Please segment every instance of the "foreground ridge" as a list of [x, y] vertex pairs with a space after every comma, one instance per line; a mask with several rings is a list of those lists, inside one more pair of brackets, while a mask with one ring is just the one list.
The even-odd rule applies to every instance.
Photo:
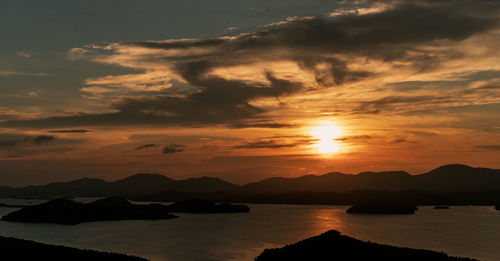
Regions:
[[12, 260], [35, 261], [41, 260], [60, 261], [86, 261], [90, 260], [95, 261], [147, 261], [146, 259], [138, 257], [121, 254], [96, 251], [94, 250], [80, 249], [62, 246], [45, 244], [32, 241], [0, 236], [1, 254], [1, 260]]
[[373, 260], [396, 261], [404, 260], [409, 261], [471, 261], [476, 259], [457, 257], [451, 257], [444, 253], [428, 250], [417, 249], [398, 247], [362, 241], [348, 236], [342, 235], [338, 231], [330, 230], [318, 236], [312, 237], [281, 248], [271, 249], [264, 250], [255, 260], [258, 261], [278, 261], [282, 260], [293, 261], [297, 260], [306, 261], [332, 260], [341, 261], [364, 261]]

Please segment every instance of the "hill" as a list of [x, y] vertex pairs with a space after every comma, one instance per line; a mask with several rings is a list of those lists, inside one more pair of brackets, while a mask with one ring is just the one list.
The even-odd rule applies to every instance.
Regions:
[[209, 194], [213, 197], [223, 198], [236, 195], [243, 196], [269, 194], [281, 194], [297, 192], [312, 193], [345, 193], [358, 190], [402, 191], [418, 190], [444, 193], [459, 192], [473, 192], [500, 191], [500, 169], [476, 168], [458, 164], [451, 164], [442, 166], [423, 174], [413, 175], [403, 171], [363, 172], [355, 175], [336, 172], [320, 175], [309, 175], [293, 178], [275, 177], [242, 186], [236, 185], [217, 178], [209, 177], [190, 178], [181, 180], [175, 180], [159, 174], [139, 174], [111, 182], [93, 178], [85, 178], [73, 181], [52, 183], [40, 186], [29, 186], [21, 188], [12, 188], [0, 187], [0, 197], [74, 197], [78, 196], [99, 197], [116, 196], [146, 200], [150, 199], [163, 200], [168, 197], [177, 200], [185, 199], [194, 194], [196, 198]]
[[106, 197], [110, 196], [133, 197], [140, 195], [147, 195], [161, 192], [167, 190], [174, 190], [180, 192], [205, 192], [228, 191], [235, 191], [240, 187], [220, 179], [207, 177], [193, 178], [182, 180], [175, 180], [159, 174], [149, 174], [141, 173], [112, 182], [105, 181], [101, 179], [91, 178], [84, 178], [72, 181], [51, 183], [46, 185], [32, 186], [28, 186], [21, 188], [8, 188], [0, 189], [0, 197], [97, 197]]
[[242, 191], [247, 194], [276, 193], [284, 193], [297, 191], [308, 192], [347, 192], [355, 190], [362, 190], [366, 189], [375, 190], [397, 191], [404, 190], [423, 190], [443, 192], [459, 191], [468, 192], [473, 192], [495, 190], [500, 190], [500, 169], [475, 168], [458, 164], [451, 164], [442, 166], [431, 171], [420, 175], [411, 175], [403, 171], [371, 172], [365, 172], [354, 175], [339, 173], [331, 173], [318, 176], [314, 175], [310, 175], [294, 178], [272, 178], [243, 186]]
[[18, 239], [9, 237], [0, 237], [1, 253], [1, 260], [12, 260], [35, 261], [41, 260], [60, 261], [65, 261], [69, 260], [76, 261], [86, 261], [90, 260], [97, 261], [147, 261], [147, 259], [120, 254], [94, 251], [95, 250], [84, 250], [68, 247], [44, 244], [31, 241]]
[[419, 261], [423, 260], [432, 261], [473, 261], [469, 258], [451, 257], [444, 253], [426, 250], [398, 247], [362, 241], [341, 234], [338, 231], [332, 230], [319, 235], [278, 249], [266, 249], [254, 260], [259, 261], [297, 261], [308, 260], [313, 261], [326, 260], [349, 261], [389, 260], [394, 260]]

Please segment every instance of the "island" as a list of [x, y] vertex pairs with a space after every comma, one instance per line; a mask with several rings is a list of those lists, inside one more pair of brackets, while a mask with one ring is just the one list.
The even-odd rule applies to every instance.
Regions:
[[500, 205], [496, 205], [495, 208], [496, 210], [500, 211]]
[[413, 203], [401, 202], [374, 201], [373, 201], [371, 202], [367, 202], [356, 204], [347, 209], [345, 213], [354, 214], [414, 214], [416, 210], [418, 210], [417, 206]]
[[146, 259], [138, 257], [121, 254], [95, 251], [95, 250], [80, 249], [62, 246], [51, 245], [25, 240], [8, 237], [4, 237], [0, 236], [1, 256], [1, 260], [12, 260], [35, 261], [41, 260], [60, 261], [90, 261], [88, 260], [97, 261], [147, 261]]
[[217, 204], [213, 202], [208, 200], [194, 199], [186, 199], [188, 200], [183, 200], [172, 204], [168, 206], [169, 212], [176, 213], [247, 213], [251, 210], [248, 206], [244, 205], [236, 205], [227, 203], [223, 203]]
[[419, 261], [423, 260], [430, 261], [471, 261], [475, 259], [456, 257], [451, 257], [444, 253], [427, 250], [398, 247], [362, 241], [348, 236], [342, 235], [338, 231], [332, 230], [322, 234], [281, 248], [271, 249], [266, 249], [254, 260], [259, 261], [301, 261], [305, 260], [312, 261], [328, 260], [347, 261], [391, 260]]
[[85, 222], [123, 220], [152, 219], [167, 219], [176, 218], [177, 216], [170, 214], [166, 206], [159, 204], [151, 204], [145, 205], [133, 204], [125, 199], [116, 197], [110, 197], [85, 204], [63, 198], [55, 199], [39, 205], [27, 206], [19, 210], [10, 213], [2, 217], [3, 221], [38, 223], [52, 223], [69, 225], [73, 225]]
[[444, 209], [448, 209], [451, 207], [447, 206], [435, 206], [434, 209], [440, 210]]

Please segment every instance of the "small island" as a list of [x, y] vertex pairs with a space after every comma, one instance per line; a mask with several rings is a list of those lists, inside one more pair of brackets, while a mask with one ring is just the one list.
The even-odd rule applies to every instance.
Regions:
[[500, 205], [496, 205], [495, 208], [496, 210], [500, 211]]
[[123, 220], [152, 219], [169, 219], [178, 217], [169, 213], [166, 206], [159, 204], [140, 205], [131, 203], [124, 198], [110, 197], [85, 204], [66, 199], [55, 199], [39, 205], [27, 206], [19, 210], [10, 213], [2, 217], [3, 221], [38, 223], [52, 223], [69, 225], [73, 225], [85, 222]]
[[430, 261], [471, 261], [475, 259], [456, 257], [451, 257], [444, 253], [426, 250], [398, 247], [362, 241], [354, 238], [342, 235], [338, 231], [332, 230], [319, 235], [281, 248], [264, 250], [255, 260], [258, 261], [301, 261], [305, 260], [312, 261], [328, 260], [347, 261], [392, 260], [419, 261], [423, 260]]
[[372, 201], [374, 202], [367, 202], [356, 204], [346, 210], [346, 213], [353, 214], [414, 214], [418, 209], [416, 205], [412, 203], [402, 202], [382, 202], [376, 201], [378, 202]]
[[62, 246], [44, 244], [32, 241], [0, 236], [1, 256], [1, 260], [11, 260], [36, 261], [40, 260], [61, 261], [90, 261], [88, 260], [97, 261], [147, 261], [146, 259], [138, 257], [121, 254], [95, 251], [95, 250], [80, 249]]
[[180, 201], [172, 204], [168, 206], [169, 212], [176, 213], [247, 213], [251, 210], [247, 205], [236, 205], [225, 203], [217, 204], [213, 202], [208, 200], [192, 199], [188, 199], [186, 200]]
[[446, 209], [450, 209], [450, 207], [448, 206], [435, 206], [434, 209], [439, 210]]

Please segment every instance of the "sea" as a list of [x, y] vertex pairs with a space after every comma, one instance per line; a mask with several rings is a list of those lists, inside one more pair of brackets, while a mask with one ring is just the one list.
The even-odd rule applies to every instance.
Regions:
[[[330, 230], [337, 230], [344, 234], [361, 240], [412, 248], [427, 249], [443, 252], [453, 256], [461, 256], [475, 258], [481, 260], [500, 260], [500, 211], [496, 211], [493, 206], [452, 206], [448, 209], [435, 209], [431, 206], [420, 206], [415, 215], [365, 215], [344, 213], [349, 206], [303, 205], [248, 204], [251, 209], [250, 213], [222, 214], [177, 214], [181, 218], [166, 220], [141, 220], [94, 222], [75, 225], [39, 224], [6, 222], [0, 220], [0, 235], [32, 240], [45, 243], [88, 249], [129, 254], [143, 257], [153, 261], [253, 261], [264, 249], [281, 247]], [[36, 204], [44, 201], [37, 200], [0, 199], [1, 203], [16, 204]], [[17, 209], [1, 207], [0, 217]], [[78, 197], [77, 201], [88, 202], [95, 199]]]

